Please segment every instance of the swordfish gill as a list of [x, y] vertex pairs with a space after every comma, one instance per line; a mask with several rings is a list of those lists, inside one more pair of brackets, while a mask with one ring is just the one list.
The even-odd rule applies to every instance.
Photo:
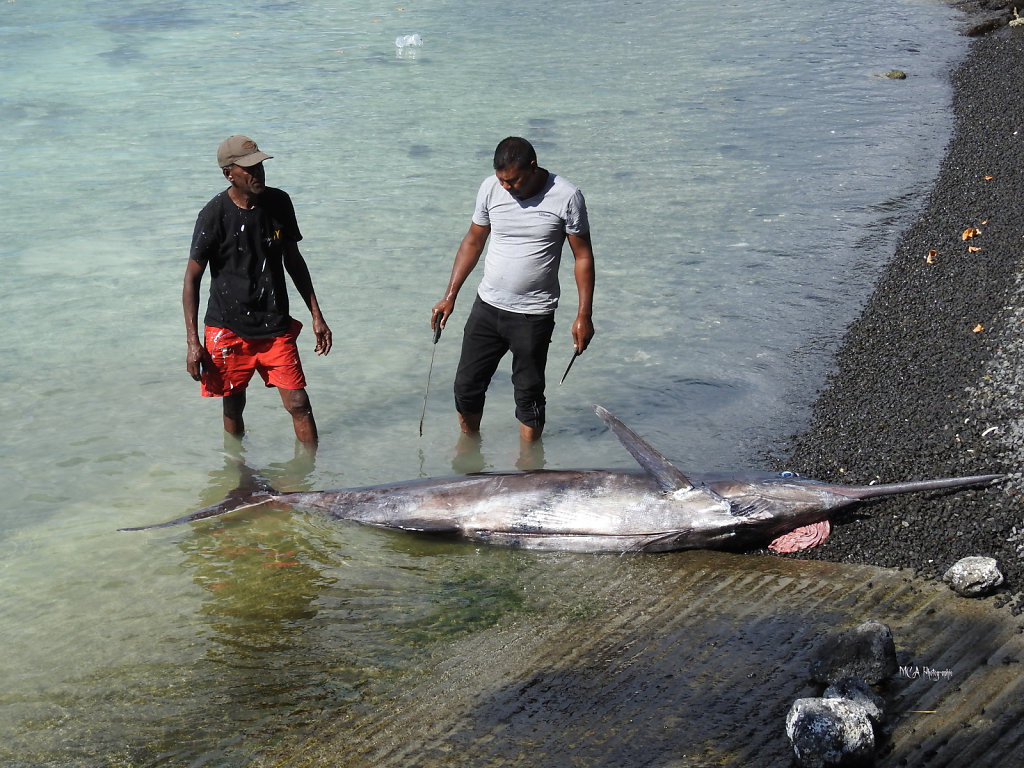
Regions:
[[535, 549], [587, 552], [656, 552], [687, 549], [754, 549], [796, 529], [827, 520], [836, 509], [873, 497], [984, 484], [1003, 478], [996, 474], [863, 486], [831, 485], [787, 472], [687, 477], [665, 457], [603, 407], [595, 405], [594, 409], [643, 469], [628, 471], [593, 469], [547, 470], [482, 473], [329, 491], [279, 492], [266, 486], [234, 493], [221, 503], [169, 522], [121, 530], [142, 530], [192, 522], [270, 502], [315, 509], [331, 517], [383, 528], [454, 537], [490, 544]]

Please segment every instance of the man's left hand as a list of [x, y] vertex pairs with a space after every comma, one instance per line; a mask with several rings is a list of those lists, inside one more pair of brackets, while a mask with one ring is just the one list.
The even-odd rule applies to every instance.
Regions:
[[315, 353], [318, 355], [327, 355], [332, 347], [332, 334], [326, 323], [321, 320], [314, 322], [313, 329], [316, 339]]

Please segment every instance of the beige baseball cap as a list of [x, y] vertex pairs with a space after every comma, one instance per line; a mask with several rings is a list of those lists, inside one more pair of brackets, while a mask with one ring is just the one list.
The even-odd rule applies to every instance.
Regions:
[[253, 140], [243, 135], [233, 135], [221, 142], [218, 148], [217, 159], [219, 167], [224, 168], [231, 165], [238, 165], [244, 167], [252, 167], [267, 159], [271, 159], [271, 156], [261, 151]]

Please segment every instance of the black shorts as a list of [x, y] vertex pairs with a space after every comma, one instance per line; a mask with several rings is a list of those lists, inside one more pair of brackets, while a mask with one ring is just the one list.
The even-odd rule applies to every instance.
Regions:
[[554, 313], [535, 315], [505, 311], [483, 302], [478, 295], [465, 326], [462, 350], [454, 387], [456, 408], [462, 415], [479, 414], [483, 412], [487, 388], [502, 358], [508, 351], [512, 352], [512, 381], [514, 388], [517, 420], [529, 427], [543, 427], [545, 419], [545, 370], [548, 352], [554, 328]]

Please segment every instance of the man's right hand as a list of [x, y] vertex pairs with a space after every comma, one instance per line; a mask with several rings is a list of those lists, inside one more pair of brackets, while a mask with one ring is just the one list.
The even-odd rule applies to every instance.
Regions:
[[454, 308], [455, 299], [444, 299], [432, 307], [431, 316], [431, 329], [436, 332], [439, 324], [442, 330], [443, 329]]
[[186, 362], [186, 367], [188, 372], [195, 381], [201, 381], [202, 373], [202, 365], [207, 354], [205, 349], [196, 339], [188, 342], [188, 348]]

